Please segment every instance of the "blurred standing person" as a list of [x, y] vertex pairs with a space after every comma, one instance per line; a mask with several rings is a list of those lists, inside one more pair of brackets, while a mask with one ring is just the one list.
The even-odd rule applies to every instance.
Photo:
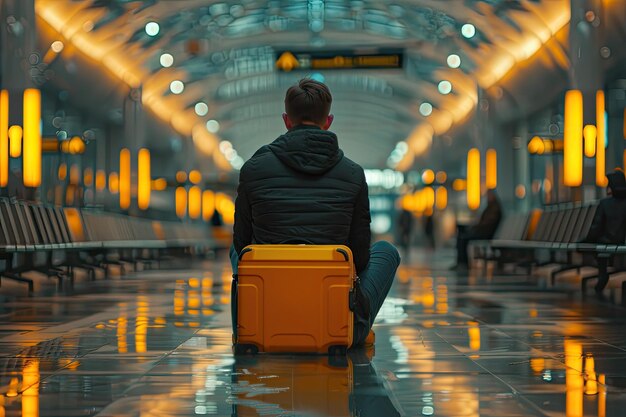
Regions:
[[466, 230], [458, 233], [457, 238], [457, 263], [450, 269], [463, 270], [468, 270], [468, 255], [467, 250], [470, 241], [475, 240], [490, 239], [493, 237], [502, 217], [502, 211], [501, 204], [494, 189], [487, 192], [487, 205], [480, 217], [478, 223], [470, 227]]
[[423, 222], [423, 228], [427, 243], [429, 248], [434, 249], [435, 247], [434, 223], [433, 215], [424, 215]]
[[405, 258], [408, 262], [410, 258], [411, 243], [412, 237], [413, 221], [414, 221], [412, 213], [404, 208], [403, 207], [399, 217], [398, 227], [399, 225], [400, 244]]

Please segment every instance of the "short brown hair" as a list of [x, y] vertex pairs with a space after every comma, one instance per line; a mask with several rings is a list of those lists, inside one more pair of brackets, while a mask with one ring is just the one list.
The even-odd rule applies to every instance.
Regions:
[[326, 123], [327, 118], [330, 113], [332, 98], [330, 91], [326, 85], [322, 83], [309, 78], [304, 78], [299, 81], [297, 85], [290, 87], [287, 91], [285, 99], [285, 110], [289, 118], [295, 125], [305, 121], [321, 124]]

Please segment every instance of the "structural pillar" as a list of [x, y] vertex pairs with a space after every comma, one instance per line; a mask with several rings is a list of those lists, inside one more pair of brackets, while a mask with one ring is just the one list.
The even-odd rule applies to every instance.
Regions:
[[[9, 99], [8, 126], [18, 126], [23, 127], [23, 97], [25, 89], [34, 87], [30, 73], [31, 68], [39, 63], [40, 56], [35, 51], [36, 34], [35, 21], [34, 0], [1, 0], [0, 5], [0, 89], [8, 91]], [[8, 186], [3, 188], [1, 192], [4, 195], [15, 196], [19, 198], [34, 199], [34, 189], [25, 189], [22, 182], [22, 160], [9, 158], [9, 176]]]
[[[596, 91], [604, 89], [604, 73], [600, 51], [602, 45], [604, 20], [602, 13], [602, 0], [571, 0], [571, 14], [569, 38], [570, 77], [570, 89], [576, 89], [581, 91], [583, 96], [583, 126], [590, 125], [596, 125]], [[583, 158], [583, 184], [582, 193], [585, 198], [596, 198], [595, 177], [595, 158]], [[580, 197], [580, 193], [574, 192]]]

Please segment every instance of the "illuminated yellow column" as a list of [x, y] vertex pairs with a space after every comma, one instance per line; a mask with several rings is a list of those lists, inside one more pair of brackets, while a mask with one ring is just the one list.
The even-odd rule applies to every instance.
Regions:
[[93, 169], [89, 167], [86, 167], [83, 173], [83, 184], [87, 187], [91, 187], [93, 184], [94, 178], [93, 173]]
[[138, 206], [141, 210], [145, 210], [149, 207], [151, 194], [151, 172], [150, 151], [147, 149], [143, 148], [139, 150], [138, 157], [138, 189], [137, 200]]
[[130, 149], [124, 148], [120, 151], [119, 170], [119, 193], [120, 209], [129, 209], [131, 202], [131, 158]]
[[41, 126], [41, 92], [37, 89], [26, 89], [24, 92], [24, 109], [23, 114], [24, 134], [23, 153], [23, 181], [25, 186], [30, 187], [39, 187], [41, 183], [42, 149]]
[[440, 210], [442, 210], [446, 209], [447, 205], [448, 196], [447, 189], [443, 186], [441, 186], [437, 188], [436, 193], [436, 208]]
[[10, 142], [10, 156], [13, 158], [20, 158], [22, 150], [22, 146], [23, 130], [21, 126], [15, 125], [9, 128], [8, 133], [9, 138]]
[[424, 211], [425, 215], [429, 216], [433, 214], [433, 211], [435, 203], [435, 192], [432, 186], [427, 186], [422, 190], [424, 202]]
[[579, 186], [582, 184], [583, 168], [582, 142], [583, 124], [583, 99], [582, 92], [578, 90], [570, 90], [566, 92], [565, 99], [564, 144], [564, 184], [571, 187]]
[[209, 221], [213, 215], [215, 208], [215, 194], [210, 190], [205, 190], [202, 195], [202, 216], [204, 221]]
[[7, 90], [1, 90], [0, 93], [0, 187], [6, 187], [8, 183], [9, 167], [9, 138], [8, 134], [9, 124], [9, 94]]
[[115, 194], [119, 193], [119, 177], [117, 173], [112, 171], [109, 175], [109, 191], [111, 194]]
[[193, 219], [197, 219], [200, 217], [202, 210], [201, 211], [202, 201], [202, 192], [199, 186], [193, 186], [189, 189], [188, 198], [188, 209], [189, 217]]
[[467, 161], [467, 189], [466, 194], [468, 207], [472, 210], [476, 210], [480, 205], [480, 154], [478, 149], [473, 148], [468, 152]]
[[175, 205], [176, 215], [181, 219], [186, 216], [187, 206], [187, 192], [185, 187], [180, 186], [176, 188], [175, 195]]
[[95, 180], [96, 191], [103, 191], [106, 187], [106, 174], [104, 170], [97, 170]]
[[605, 113], [605, 96], [604, 91], [600, 90], [596, 92], [596, 124], [597, 128], [596, 139], [596, 185], [600, 187], [606, 187], [608, 184], [608, 180], [606, 177], [606, 159], [605, 150], [606, 136]]
[[592, 125], [586, 125], [583, 130], [584, 146], [584, 153], [586, 157], [591, 158], [596, 155], [596, 143], [598, 130], [597, 130], [596, 126]]
[[497, 186], [497, 153], [495, 149], [488, 149], [486, 153], [486, 189], [495, 189]]
[[78, 185], [80, 181], [80, 170], [77, 164], [72, 164], [70, 168], [69, 176], [69, 180], [70, 184], [74, 185]]

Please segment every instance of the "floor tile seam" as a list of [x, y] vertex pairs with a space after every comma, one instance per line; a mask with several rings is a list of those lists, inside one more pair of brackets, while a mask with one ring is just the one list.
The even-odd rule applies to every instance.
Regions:
[[[134, 374], [139, 376], [133, 379], [139, 381], [143, 378], [149, 376], [149, 374], [167, 358], [172, 354], [174, 350], [173, 350], [166, 354], [161, 356], [159, 360], [155, 361], [151, 366], [142, 373]], [[132, 388], [134, 384], [129, 384], [129, 386], [121, 392], [119, 398], [130, 398], [125, 394]]]
[[[68, 334], [68, 331], [63, 331], [64, 328], [70, 327], [70, 333], [76, 333], [81, 330], [90, 329], [93, 323], [106, 321], [109, 319], [94, 320], [95, 317], [104, 316], [118, 306], [112, 306], [102, 311], [80, 319], [64, 323], [57, 326], [51, 326], [39, 331], [34, 331], [28, 332], [45, 336], [49, 334], [51, 335], [55, 335], [52, 339]], [[12, 338], [8, 341], [14, 340], [19, 341], [20, 338]], [[77, 327], [72, 327], [74, 326], [84, 324], [84, 325]], [[55, 328], [61, 328], [56, 331]], [[6, 337], [1, 340], [8, 339]]]
[[519, 400], [520, 399], [524, 401], [540, 414], [543, 417], [550, 417], [550, 415], [546, 413], [535, 404], [528, 399], [524, 397], [522, 392], [521, 392], [511, 384], [504, 380], [499, 376], [490, 371], [480, 364], [475, 361], [473, 361], [475, 364], [483, 369], [489, 374], [495, 378], [510, 389], [513, 396]]
[[621, 347], [614, 344], [610, 342], [605, 341], [601, 339], [594, 339], [596, 340], [602, 344], [609, 346], [613, 348], [621, 350], [625, 352], [626, 354], [626, 348]]
[[71, 360], [73, 361], [69, 362], [64, 366], [58, 369], [57, 369], [51, 373], [44, 374], [44, 376], [39, 375], [39, 380], [25, 388], [23, 386], [22, 389], [19, 393], [20, 395], [26, 390], [38, 384], [40, 384], [44, 381], [58, 375], [59, 374], [63, 371], [67, 369], [71, 364], [75, 362], [75, 360]]

